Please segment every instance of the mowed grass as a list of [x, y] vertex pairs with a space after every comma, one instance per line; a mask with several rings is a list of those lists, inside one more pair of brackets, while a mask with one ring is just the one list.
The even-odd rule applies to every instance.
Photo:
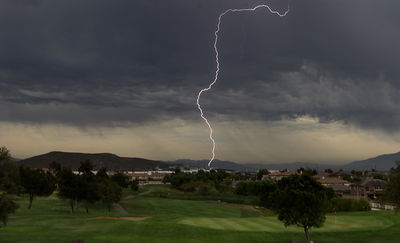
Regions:
[[[39, 198], [35, 200], [32, 210], [26, 210], [27, 200], [20, 201], [21, 207], [10, 219], [8, 227], [0, 229], [0, 242], [66, 242], [79, 238], [84, 239], [88, 242], [219, 242], [290, 242], [295, 239], [304, 239], [304, 234], [301, 229], [294, 227], [285, 228], [281, 222], [277, 220], [275, 216], [264, 216], [265, 213], [248, 206], [235, 205], [213, 201], [201, 201], [179, 200], [147, 196], [122, 200], [121, 205], [130, 213], [126, 215], [121, 215], [114, 211], [108, 212], [103, 205], [97, 205], [86, 214], [82, 206], [78, 213], [70, 215], [67, 201], [60, 200], [55, 196], [48, 198]], [[359, 212], [355, 213], [341, 213], [336, 215], [328, 215], [324, 228], [312, 230], [314, 242], [397, 242], [400, 237], [400, 216], [389, 212]], [[99, 216], [136, 217], [148, 216], [152, 217], [142, 221], [131, 221], [107, 219], [92, 219]], [[130, 192], [125, 192], [126, 196]]]
[[[284, 227], [283, 224], [274, 217], [258, 217], [256, 218], [190, 218], [182, 220], [178, 223], [199, 227], [222, 230], [247, 231], [270, 232], [302, 232], [301, 228], [293, 226], [288, 227]], [[360, 215], [343, 215], [335, 216], [329, 215], [323, 228], [315, 229], [316, 232], [337, 232], [358, 231], [368, 229], [372, 229], [376, 230], [383, 229], [393, 226], [393, 221], [385, 218], [376, 219], [376, 216]]]

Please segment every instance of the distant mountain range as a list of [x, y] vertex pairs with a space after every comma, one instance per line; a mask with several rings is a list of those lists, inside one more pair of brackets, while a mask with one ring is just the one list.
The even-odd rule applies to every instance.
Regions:
[[[211, 166], [211, 167], [215, 169], [219, 169], [237, 171], [254, 171], [254, 168], [246, 166], [245, 164], [235, 163], [237, 162], [228, 161], [214, 160]], [[181, 159], [173, 161], [168, 161], [165, 163], [172, 164], [178, 164], [189, 167], [205, 168], [208, 167], [209, 160], [196, 160], [184, 159]]]
[[131, 170], [135, 171], [142, 170], [151, 170], [157, 168], [166, 168], [170, 165], [159, 161], [155, 161], [141, 158], [134, 158], [120, 157], [116, 155], [109, 153], [99, 153], [95, 154], [81, 153], [57, 152], [51, 152], [46, 154], [45, 154], [18, 161], [17, 163], [20, 163], [33, 168], [47, 168], [51, 162], [55, 161], [61, 164], [62, 166], [72, 168], [70, 169], [75, 169], [79, 167], [81, 161], [89, 160], [95, 164], [95, 168], [98, 169], [105, 166], [108, 170], [121, 171]]
[[366, 170], [375, 169], [378, 171], [389, 171], [391, 168], [396, 167], [396, 161], [400, 161], [400, 152], [397, 153], [380, 155], [376, 157], [367, 159], [365, 160], [355, 161], [348, 164], [343, 167], [344, 170]]
[[[236, 171], [243, 171], [252, 172], [260, 170], [258, 169], [280, 170], [287, 169], [292, 171], [301, 168], [311, 168], [319, 170], [323, 170], [329, 168], [335, 170], [340, 169], [338, 165], [331, 165], [311, 163], [306, 163], [300, 162], [280, 164], [243, 164], [235, 162], [229, 161], [214, 160], [210, 166], [215, 169], [220, 169]], [[177, 160], [165, 162], [171, 164], [180, 164], [189, 167], [194, 167], [203, 168], [207, 167], [209, 160], [198, 160], [182, 159]]]
[[[357, 170], [368, 170], [375, 169], [378, 171], [389, 171], [391, 168], [396, 167], [396, 161], [400, 161], [400, 152], [397, 153], [380, 155], [376, 157], [364, 160], [356, 161], [347, 164], [341, 165], [335, 165], [312, 163], [303, 162], [299, 162], [279, 164], [242, 164], [230, 161], [226, 161], [214, 160], [211, 166], [216, 169], [223, 169], [237, 171], [256, 171], [260, 169], [279, 170], [286, 169], [292, 171], [296, 170], [300, 168], [309, 168], [319, 170], [319, 171], [327, 169], [338, 170], [342, 169], [346, 171]], [[181, 159], [166, 163], [182, 164], [182, 165], [194, 167], [206, 167], [209, 161], [207, 160], [197, 160]]]
[[[135, 171], [144, 170], [152, 170], [157, 168], [166, 169], [173, 165], [182, 165], [188, 167], [206, 168], [209, 160], [199, 160], [181, 159], [173, 161], [157, 161], [140, 158], [136, 158], [120, 157], [116, 155], [108, 153], [99, 153], [95, 154], [81, 153], [57, 152], [51, 152], [46, 154], [40, 155], [26, 159], [17, 161], [17, 162], [33, 168], [47, 168], [51, 162], [56, 161], [64, 166], [74, 169], [78, 168], [81, 162], [88, 159], [94, 163], [97, 168], [105, 167], [110, 170], [118, 171], [131, 170]], [[396, 166], [396, 161], [400, 161], [400, 152], [396, 153], [380, 155], [376, 157], [364, 160], [356, 161], [342, 165], [332, 165], [300, 162], [280, 164], [244, 164], [228, 161], [214, 160], [211, 167], [215, 169], [222, 169], [236, 171], [244, 171], [253, 172], [260, 169], [279, 170], [287, 169], [293, 171], [302, 168], [307, 168], [316, 169], [320, 171], [327, 169], [337, 170], [342, 169], [348, 171], [353, 170], [368, 170], [375, 169], [378, 171], [387, 171]]]

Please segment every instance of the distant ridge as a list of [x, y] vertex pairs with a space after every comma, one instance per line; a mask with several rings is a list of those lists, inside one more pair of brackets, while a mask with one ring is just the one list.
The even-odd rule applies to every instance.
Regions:
[[[164, 162], [151, 160], [140, 158], [134, 158], [120, 157], [114, 154], [108, 153], [98, 153], [94, 154], [86, 153], [75, 153], [55, 151], [18, 161], [17, 162], [33, 168], [47, 168], [51, 162], [56, 161], [64, 166], [74, 169], [78, 168], [81, 162], [88, 159], [94, 163], [97, 169], [101, 167], [105, 167], [110, 170], [118, 171], [135, 170], [151, 170], [156, 168], [165, 169], [178, 164], [189, 167], [207, 168], [208, 160], [199, 160], [181, 159], [173, 161], [168, 161]], [[287, 169], [291, 171], [294, 171], [300, 168], [308, 168], [322, 171], [326, 169], [338, 170], [342, 169], [346, 171], [357, 170], [368, 170], [375, 169], [378, 171], [387, 171], [396, 166], [396, 161], [400, 161], [400, 152], [396, 153], [386, 154], [364, 160], [356, 161], [342, 165], [333, 165], [313, 163], [299, 162], [279, 164], [244, 164], [228, 161], [215, 160], [212, 164], [212, 168], [236, 171], [245, 171], [252, 172], [260, 169], [279, 170]]]
[[[320, 170], [324, 170], [329, 168], [335, 170], [341, 166], [336, 165], [332, 165], [312, 163], [296, 162], [292, 163], [274, 164], [243, 164], [231, 161], [214, 160], [210, 166], [215, 169], [220, 169], [236, 171], [245, 171], [252, 172], [257, 171], [261, 169], [278, 170], [282, 170], [286, 169], [292, 171], [296, 170], [300, 168], [308, 168]], [[175, 164], [180, 164], [185, 166], [190, 167], [206, 168], [209, 160], [198, 160], [182, 159], [172, 161], [166, 163]]]
[[[252, 167], [248, 166], [244, 164], [240, 164], [235, 162], [229, 161], [214, 160], [211, 166], [214, 169], [219, 169], [237, 171], [253, 171], [258, 170]], [[198, 160], [182, 159], [178, 159], [180, 160], [170, 161], [165, 163], [174, 164], [181, 164], [181, 165], [189, 167], [206, 168], [208, 167], [209, 160]]]
[[91, 154], [87, 153], [83, 153], [63, 152], [55, 151], [52, 152], [36, 156], [26, 159], [17, 162], [33, 168], [47, 168], [51, 162], [55, 161], [61, 164], [62, 166], [67, 167], [74, 169], [78, 168], [81, 161], [89, 160], [95, 164], [95, 168], [98, 169], [105, 166], [108, 170], [118, 171], [131, 170], [151, 170], [157, 168], [166, 168], [170, 165], [159, 161], [150, 160], [141, 158], [134, 158], [120, 157], [114, 154], [108, 153], [99, 153]]
[[[322, 171], [326, 169], [338, 170], [342, 169], [346, 171], [357, 170], [369, 170], [373, 169], [384, 172], [388, 171], [392, 168], [396, 167], [396, 161], [400, 161], [400, 152], [396, 153], [390, 154], [385, 154], [363, 160], [356, 161], [349, 163], [341, 165], [323, 164], [302, 162], [286, 163], [278, 164], [280, 163], [268, 164], [242, 164], [231, 161], [225, 161], [215, 160], [212, 164], [213, 169], [224, 169], [236, 171], [256, 171], [260, 169], [278, 170], [282, 170], [286, 169], [292, 171], [294, 171], [300, 168], [304, 168], [315, 169], [319, 171]], [[181, 164], [185, 166], [194, 167], [207, 167], [208, 160], [197, 160], [181, 159], [166, 163]]]
[[396, 167], [396, 161], [400, 161], [400, 152], [396, 152], [398, 153], [380, 155], [376, 157], [367, 159], [365, 160], [355, 161], [350, 163], [345, 166], [344, 167], [345, 170], [368, 170], [375, 169], [378, 171], [388, 171], [392, 168]]

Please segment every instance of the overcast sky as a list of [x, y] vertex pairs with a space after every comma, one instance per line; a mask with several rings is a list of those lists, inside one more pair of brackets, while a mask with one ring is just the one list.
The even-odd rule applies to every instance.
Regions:
[[[181, 158], [206, 159], [210, 157], [211, 144], [208, 138], [208, 129], [199, 116], [196, 104], [197, 93], [212, 81], [215, 69], [215, 60], [212, 46], [218, 15], [227, 8], [249, 8], [267, 2], [255, 0], [46, 0], [5, 0], [0, 2], [0, 144], [9, 147], [15, 157], [27, 157], [55, 150], [89, 152], [110, 152], [125, 156], [145, 157], [150, 159], [169, 160]], [[291, 0], [289, 13], [284, 19], [270, 14], [263, 8], [251, 13], [230, 13], [223, 18], [219, 44], [221, 63], [220, 79], [211, 91], [202, 96], [201, 103], [214, 128], [217, 145], [216, 155], [217, 159], [251, 162], [280, 163], [298, 161], [329, 163], [341, 163], [385, 153], [397, 152], [400, 144], [400, 14], [400, 0]], [[266, 1], [275, 9], [283, 13], [288, 7], [288, 0]]]

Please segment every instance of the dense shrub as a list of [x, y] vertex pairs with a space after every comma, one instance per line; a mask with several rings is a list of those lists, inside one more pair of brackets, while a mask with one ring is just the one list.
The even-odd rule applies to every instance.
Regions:
[[139, 189], [139, 182], [136, 180], [132, 180], [134, 181], [131, 181], [130, 187], [132, 191], [138, 191]]
[[235, 193], [239, 195], [248, 195], [248, 191], [247, 187], [248, 183], [242, 181], [238, 183], [235, 188]]
[[18, 207], [18, 205], [13, 201], [5, 194], [0, 194], [0, 227], [6, 226], [8, 221], [8, 215], [15, 212]]
[[238, 195], [247, 196], [256, 196], [258, 199], [255, 205], [259, 205], [265, 207], [270, 207], [271, 205], [271, 199], [270, 197], [272, 193], [276, 191], [277, 187], [277, 185], [275, 181], [269, 180], [265, 180], [267, 181], [256, 181], [240, 182], [236, 185], [235, 189], [235, 193]]
[[276, 184], [275, 182], [270, 180], [265, 180], [267, 181], [256, 181], [244, 182], [240, 182], [236, 185], [235, 190], [236, 194], [241, 195], [250, 195], [259, 196], [263, 194], [268, 194], [276, 190]]
[[117, 183], [120, 187], [124, 188], [128, 188], [128, 187], [130, 184], [129, 178], [126, 174], [122, 173], [117, 173], [113, 175], [109, 178], [114, 182]]
[[364, 200], [365, 199], [358, 200], [339, 198], [333, 198], [330, 202], [330, 211], [344, 212], [357, 211], [370, 211], [371, 209], [370, 205], [369, 205], [368, 201]]
[[198, 185], [196, 184], [198, 183], [190, 182], [188, 183], [183, 184], [178, 188], [181, 190], [185, 192], [195, 192]]
[[228, 173], [221, 171], [217, 171], [213, 170], [209, 172], [205, 172], [201, 170], [195, 174], [184, 173], [177, 171], [173, 174], [165, 177], [163, 181], [165, 183], [170, 183], [172, 188], [177, 189], [181, 191], [188, 192], [195, 192], [199, 193], [203, 195], [207, 195], [211, 192], [218, 192], [223, 193], [232, 192], [231, 183], [232, 185], [232, 179]]

